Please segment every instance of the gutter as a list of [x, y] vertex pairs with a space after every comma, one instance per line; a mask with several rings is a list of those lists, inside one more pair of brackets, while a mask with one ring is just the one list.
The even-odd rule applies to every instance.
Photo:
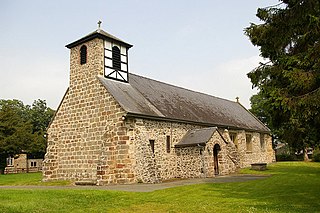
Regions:
[[210, 127], [215, 127], [227, 129], [241, 130], [258, 132], [259, 133], [270, 134], [270, 131], [264, 131], [251, 129], [245, 128], [241, 128], [233, 126], [227, 126], [218, 124], [202, 122], [194, 121], [179, 119], [163, 117], [161, 117], [150, 115], [146, 115], [135, 113], [128, 112], [124, 117], [133, 118], [137, 118], [153, 120], [159, 121], [176, 122], [187, 124], [197, 125], [201, 126]]

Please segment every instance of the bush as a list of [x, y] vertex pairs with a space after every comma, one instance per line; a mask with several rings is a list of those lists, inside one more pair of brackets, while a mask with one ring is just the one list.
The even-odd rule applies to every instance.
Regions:
[[313, 155], [312, 160], [315, 162], [320, 162], [320, 150], [318, 149], [317, 149], [313, 151]]
[[287, 154], [280, 154], [276, 155], [276, 161], [303, 161], [304, 159], [303, 160], [303, 155]]
[[280, 155], [276, 155], [276, 161], [294, 161], [294, 156], [290, 154], [278, 154]]

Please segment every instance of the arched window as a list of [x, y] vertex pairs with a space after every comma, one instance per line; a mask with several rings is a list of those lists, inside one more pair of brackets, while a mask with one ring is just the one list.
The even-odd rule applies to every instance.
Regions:
[[81, 65], [86, 63], [87, 61], [87, 48], [84, 44], [82, 47], [81, 45], [80, 52], [80, 63]]
[[113, 46], [115, 47], [112, 47], [112, 65], [115, 70], [121, 70], [121, 59], [120, 50], [117, 46]]

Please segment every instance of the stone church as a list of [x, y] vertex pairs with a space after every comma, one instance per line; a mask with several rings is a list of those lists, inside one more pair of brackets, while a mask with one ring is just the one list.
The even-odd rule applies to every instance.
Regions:
[[110, 184], [155, 183], [176, 178], [203, 178], [234, 173], [240, 168], [246, 167], [253, 163], [272, 163], [275, 159], [270, 130], [237, 101], [230, 101], [129, 73], [128, 52], [132, 45], [104, 31], [99, 26], [97, 30], [67, 45], [70, 50], [70, 84], [48, 129], [48, 139], [47, 150], [43, 166], [43, 180], [71, 180], [77, 182], [86, 182], [98, 185]]

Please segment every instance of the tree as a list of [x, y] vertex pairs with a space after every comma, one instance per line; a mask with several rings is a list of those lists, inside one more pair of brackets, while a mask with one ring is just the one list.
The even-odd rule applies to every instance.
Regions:
[[30, 107], [30, 112], [29, 114], [30, 118], [33, 128], [33, 132], [45, 131], [47, 128], [53, 116], [55, 111], [46, 106], [46, 102], [45, 100], [41, 100], [39, 99], [34, 101], [31, 108]]
[[46, 106], [46, 101], [38, 99], [34, 101], [30, 110], [29, 117], [30, 115], [30, 121], [32, 125], [33, 139], [28, 148], [28, 153], [33, 156], [31, 157], [38, 158], [43, 158], [44, 155], [46, 151], [46, 144], [47, 142], [45, 137], [47, 128], [55, 112], [55, 111]]
[[22, 102], [17, 100], [0, 100], [0, 168], [3, 168], [5, 165], [5, 160], [7, 156], [19, 153], [27, 148], [27, 144], [32, 140], [32, 126], [28, 120], [28, 112], [29, 108], [24, 106]]
[[311, 146], [319, 145], [320, 137], [318, 130], [320, 126], [320, 38], [320, 2], [317, 0], [282, 0], [278, 5], [257, 9], [257, 16], [263, 22], [260, 24], [252, 24], [244, 30], [246, 34], [250, 39], [253, 45], [258, 46], [262, 57], [269, 61], [266, 63], [262, 63], [258, 67], [248, 74], [254, 87], [258, 87], [259, 91], [256, 97], [253, 97], [253, 108], [261, 107], [265, 120], [273, 132], [281, 140], [286, 142], [295, 149], [304, 149]]
[[45, 135], [46, 129], [54, 113], [54, 111], [46, 106], [46, 102], [42, 100], [34, 101], [32, 107], [25, 105], [20, 101], [16, 100], [0, 100], [0, 169], [5, 167], [5, 159], [10, 155], [20, 154], [22, 152], [26, 152], [30, 156], [40, 158], [44, 157], [46, 146], [46, 140]]

